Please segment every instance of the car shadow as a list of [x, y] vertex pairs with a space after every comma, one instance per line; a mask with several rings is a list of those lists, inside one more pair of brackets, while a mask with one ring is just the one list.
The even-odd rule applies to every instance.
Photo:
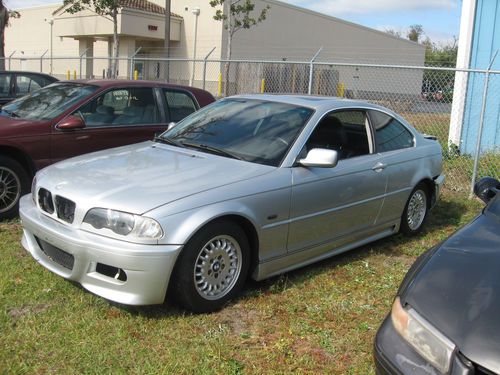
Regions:
[[[280, 291], [293, 287], [312, 277], [318, 276], [326, 272], [335, 267], [341, 267], [354, 262], [364, 260], [375, 254], [380, 254], [391, 257], [396, 257], [401, 255], [401, 251], [397, 246], [409, 241], [422, 239], [428, 236], [434, 237], [445, 227], [449, 226], [458, 227], [466, 210], [466, 205], [455, 201], [440, 201], [430, 213], [424, 226], [421, 232], [415, 236], [407, 236], [402, 234], [398, 234], [381, 239], [312, 264], [259, 282], [251, 280], [247, 283], [247, 292], [251, 294], [253, 289], [254, 294], [257, 290], [264, 293], [271, 292], [275, 287], [276, 283], [280, 283]], [[280, 280], [286, 276], [286, 283]], [[430, 247], [435, 245], [440, 241], [436, 241]]]
[[[275, 293], [277, 289], [281, 292], [305, 282], [309, 279], [320, 275], [336, 267], [341, 267], [351, 263], [366, 259], [375, 254], [381, 254], [387, 256], [401, 256], [401, 251], [397, 246], [413, 239], [418, 240], [427, 236], [434, 236], [445, 227], [450, 226], [457, 227], [462, 221], [463, 215], [466, 211], [466, 205], [455, 201], [440, 201], [430, 213], [422, 232], [414, 237], [409, 237], [399, 234], [379, 240], [346, 252], [289, 272], [260, 281], [248, 280], [240, 296], [232, 301], [228, 305], [236, 303], [240, 300], [259, 294]], [[116, 303], [109, 301], [110, 305], [120, 309], [130, 314], [155, 319], [160, 319], [173, 316], [182, 316], [194, 314], [181, 308], [167, 297], [167, 302], [161, 305], [141, 306], [129, 306]]]

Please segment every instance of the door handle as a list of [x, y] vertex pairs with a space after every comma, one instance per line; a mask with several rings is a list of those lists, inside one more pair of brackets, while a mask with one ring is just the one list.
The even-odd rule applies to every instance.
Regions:
[[387, 166], [386, 164], [379, 162], [377, 162], [372, 168], [372, 170], [376, 172], [380, 172], [386, 168]]

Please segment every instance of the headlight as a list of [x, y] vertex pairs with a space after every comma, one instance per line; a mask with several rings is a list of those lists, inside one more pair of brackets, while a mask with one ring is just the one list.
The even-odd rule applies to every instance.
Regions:
[[407, 310], [402, 307], [399, 297], [397, 297], [394, 302], [391, 313], [391, 319], [396, 330], [418, 353], [438, 370], [442, 373], [448, 373], [450, 366], [453, 353], [455, 349], [455, 345], [423, 318], [412, 308]]
[[134, 237], [140, 239], [159, 239], [164, 235], [161, 226], [153, 219], [124, 212], [109, 209], [99, 208], [95, 208], [90, 210], [89, 210], [84, 219], [83, 222], [88, 224], [97, 229], [107, 229], [117, 234], [125, 236]]
[[34, 176], [32, 181], [31, 190], [31, 194], [33, 202], [36, 204], [37, 201], [36, 196], [36, 183], [37, 181], [36, 176]]

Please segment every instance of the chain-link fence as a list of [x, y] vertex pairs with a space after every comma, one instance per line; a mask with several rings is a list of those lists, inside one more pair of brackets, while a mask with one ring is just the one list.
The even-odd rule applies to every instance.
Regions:
[[[368, 64], [353, 64], [306, 61], [231, 61], [204, 59], [195, 60], [181, 59], [165, 59], [137, 55], [118, 61], [118, 78], [161, 80], [179, 84], [190, 85], [208, 90], [216, 97], [245, 93], [285, 93], [335, 96], [370, 101], [392, 109], [406, 119], [421, 132], [436, 136], [443, 148], [444, 167], [447, 178], [446, 188], [453, 191], [470, 192], [472, 181], [486, 175], [500, 178], [500, 119], [500, 99], [494, 94], [500, 91], [500, 71], [472, 70], [426, 67], [392, 66]], [[6, 68], [13, 70], [43, 71], [65, 79], [88, 78], [106, 78], [110, 76], [111, 60], [107, 57], [50, 57], [46, 55], [41, 57], [6, 58]]]

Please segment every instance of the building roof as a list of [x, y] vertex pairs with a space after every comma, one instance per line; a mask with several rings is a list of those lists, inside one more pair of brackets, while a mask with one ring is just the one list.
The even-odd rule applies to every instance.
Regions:
[[[147, 0], [119, 0], [119, 4], [122, 8], [138, 10], [150, 13], [165, 15], [165, 8], [151, 2]], [[63, 10], [67, 5], [63, 5], [57, 9], [52, 13], [56, 14]], [[174, 17], [182, 18], [182, 16], [171, 12], [170, 15]]]

